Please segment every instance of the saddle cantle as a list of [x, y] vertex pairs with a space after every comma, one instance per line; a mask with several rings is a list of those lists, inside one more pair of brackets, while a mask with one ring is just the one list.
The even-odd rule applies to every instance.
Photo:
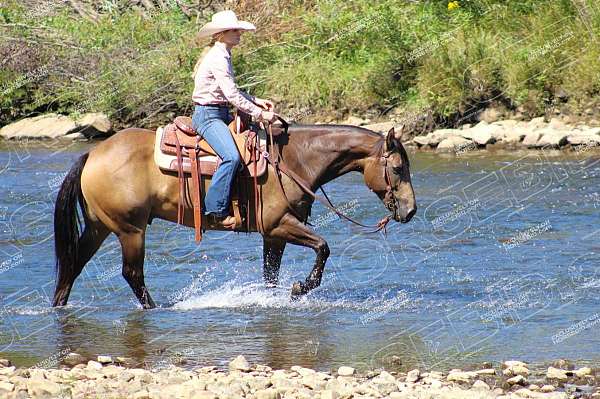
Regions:
[[[209, 178], [216, 172], [221, 160], [211, 146], [193, 131], [191, 117], [178, 116], [172, 123], [157, 129], [154, 148], [154, 161], [160, 169], [178, 173], [180, 188], [180, 197], [178, 209], [178, 223], [183, 223], [183, 202], [186, 177], [191, 177], [192, 200], [194, 211], [195, 239], [200, 242], [202, 225], [201, 204], [202, 176]], [[236, 117], [229, 127], [241, 157], [243, 166], [237, 178], [251, 178], [256, 179], [264, 174], [267, 168], [267, 161], [264, 157], [265, 151], [265, 140], [259, 140], [254, 131], [246, 130], [247, 123]], [[243, 216], [235, 195], [232, 203], [236, 224], [235, 228], [243, 224]]]

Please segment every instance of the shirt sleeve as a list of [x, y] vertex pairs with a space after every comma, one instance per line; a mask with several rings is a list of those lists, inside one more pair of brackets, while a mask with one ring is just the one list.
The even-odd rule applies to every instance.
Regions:
[[239, 90], [234, 81], [233, 76], [230, 70], [230, 58], [226, 57], [216, 57], [211, 67], [212, 72], [218, 85], [229, 102], [242, 111], [252, 115], [255, 119], [259, 119], [262, 109], [253, 103], [251, 101], [252, 97], [245, 93]]

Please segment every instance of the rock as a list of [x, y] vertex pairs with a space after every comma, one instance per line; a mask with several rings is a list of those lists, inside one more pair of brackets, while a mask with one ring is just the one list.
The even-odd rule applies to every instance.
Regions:
[[[30, 118], [26, 118], [3, 127], [0, 131], [0, 136], [9, 139], [36, 138], [36, 139], [64, 137], [76, 133], [80, 133], [85, 137], [94, 137], [101, 134], [107, 134], [112, 132], [111, 124], [107, 116], [103, 114], [97, 113], [84, 114], [81, 118], [75, 121], [67, 116], [51, 113]], [[73, 138], [82, 136], [69, 136], [68, 138]]]
[[525, 363], [521, 361], [514, 360], [510, 360], [502, 363], [502, 367], [504, 368], [508, 368], [516, 366], [520, 367], [524, 367], [526, 368], [528, 367], [527, 363]]
[[345, 366], [341, 366], [338, 370], [338, 372], [337, 372], [339, 376], [351, 376], [355, 373], [355, 369], [351, 367]]
[[256, 391], [255, 395], [254, 395], [256, 399], [280, 399], [281, 397], [280, 393], [276, 390], [272, 388], [267, 388], [269, 389], [265, 389]]
[[77, 353], [71, 352], [64, 356], [62, 363], [68, 366], [72, 367], [79, 364], [83, 364], [87, 363], [87, 361], [85, 357]]
[[503, 370], [503, 375], [508, 377], [513, 376], [519, 375], [528, 376], [529, 372], [528, 368], [519, 364], [515, 364], [515, 365], [510, 366]]
[[16, 367], [14, 366], [9, 366], [11, 367], [6, 367], [0, 368], [0, 375], [10, 375], [14, 373], [16, 369]]
[[459, 150], [462, 148], [466, 148], [469, 144], [473, 143], [469, 140], [459, 136], [451, 136], [444, 139], [438, 144], [437, 149], [439, 151], [452, 151]]
[[584, 130], [584, 133], [591, 135], [600, 135], [600, 127], [595, 127], [593, 128], [588, 128]]
[[350, 116], [345, 120], [344, 124], [358, 126], [367, 124], [370, 121], [354, 116]]
[[373, 382], [379, 384], [396, 383], [396, 378], [388, 372], [386, 371], [382, 371], [378, 376], [372, 379]]
[[296, 371], [299, 375], [303, 376], [307, 376], [315, 374], [316, 372], [315, 370], [308, 368], [301, 367], [297, 367], [294, 371]]
[[581, 378], [588, 375], [591, 375], [592, 371], [591, 368], [587, 367], [583, 367], [574, 371], [574, 372], [576, 376]]
[[437, 146], [441, 141], [449, 137], [454, 136], [461, 136], [462, 131], [457, 129], [438, 129], [431, 133], [426, 136], [430, 139], [429, 140], [428, 144], [433, 147]]
[[535, 128], [541, 128], [546, 126], [546, 121], [545, 123], [544, 117], [538, 117], [530, 120], [529, 125], [530, 127]]
[[510, 144], [514, 144], [518, 143], [522, 141], [526, 135], [527, 134], [520, 131], [509, 131], [504, 134], [504, 135], [501, 140], [503, 143]]
[[409, 382], [413, 383], [419, 380], [420, 375], [420, 371], [417, 369], [415, 369], [408, 372], [406, 377], [406, 381]]
[[87, 138], [91, 138], [102, 135], [106, 135], [112, 131], [112, 125], [109, 119], [105, 114], [99, 113], [87, 113], [77, 120], [76, 119], [76, 124], [82, 128], [78, 132], [82, 134]]
[[486, 121], [484, 122], [490, 123], [495, 122], [499, 120], [501, 116], [501, 112], [495, 108], [487, 108], [477, 116], [480, 121]]
[[116, 362], [121, 365], [125, 367], [133, 368], [134, 367], [138, 364], [137, 363], [133, 358], [126, 357], [122, 357], [118, 356], [117, 358], [116, 356]]
[[432, 379], [434, 380], [431, 380], [430, 384], [433, 389], [438, 389], [442, 388], [443, 385], [442, 382], [436, 379]]
[[479, 375], [494, 375], [496, 374], [496, 370], [492, 368], [487, 368], [489, 369], [484, 369], [476, 371], [475, 372]]
[[473, 379], [477, 377], [477, 374], [474, 372], [467, 372], [457, 371], [451, 370], [446, 379], [449, 381], [468, 383], [470, 383]]
[[562, 359], [558, 359], [554, 361], [553, 360], [552, 367], [554, 367], [560, 369], [565, 369], [565, 370], [574, 368], [573, 365], [573, 364], [570, 360]]
[[591, 135], [586, 132], [575, 132], [567, 136], [567, 142], [572, 145], [582, 145], [595, 146], [600, 144], [600, 136], [596, 135]]
[[545, 384], [547, 385], [543, 385], [540, 389], [541, 392], [547, 393], [555, 391], [556, 388], [552, 385]]
[[312, 373], [314, 374], [303, 376], [302, 380], [301, 381], [303, 385], [313, 390], [320, 390], [326, 387], [326, 383], [324, 380], [317, 378], [316, 373]]
[[134, 399], [150, 399], [150, 395], [148, 391], [145, 389], [142, 390], [134, 393], [132, 397]]
[[45, 380], [35, 379], [33, 380], [31, 379], [27, 381], [27, 390], [30, 395], [34, 397], [58, 397], [62, 390], [61, 385], [51, 381]]
[[472, 138], [473, 142], [474, 142], [480, 146], [485, 146], [485, 145], [494, 143], [496, 141], [492, 135], [491, 132], [478, 130], [472, 134]]
[[534, 393], [528, 389], [524, 388], [521, 388], [513, 393], [519, 397], [525, 398], [529, 398], [536, 397]]
[[361, 127], [363, 127], [367, 129], [385, 134], [389, 133], [388, 132], [391, 128], [395, 127], [395, 122], [382, 122], [384, 123], [368, 124]]
[[5, 381], [0, 381], [0, 393], [5, 392], [12, 392], [14, 389], [15, 385], [12, 383]]
[[102, 369], [102, 364], [98, 362], [91, 360], [87, 362], [87, 369], [98, 370]]
[[553, 129], [562, 130], [568, 129], [565, 123], [561, 120], [557, 118], [552, 118], [549, 123], [548, 126]]
[[527, 381], [525, 377], [521, 375], [517, 375], [513, 377], [512, 377], [507, 380], [507, 383], [511, 385], [525, 385]]
[[549, 379], [555, 379], [560, 381], [564, 381], [568, 380], [567, 371], [560, 369], [555, 368], [553, 367], [549, 367], [547, 371], [546, 377]]
[[104, 355], [100, 355], [97, 357], [97, 361], [102, 364], [106, 364], [113, 363], [113, 360], [111, 356]]
[[540, 387], [539, 386], [535, 384], [531, 384], [528, 388], [529, 390], [534, 391], [539, 391], [540, 389]]
[[73, 133], [70, 133], [63, 136], [59, 137], [60, 139], [73, 140], [85, 140], [86, 138], [86, 137], [83, 133], [77, 132]]
[[536, 147], [539, 140], [542, 134], [538, 131], [534, 131], [526, 134], [522, 142], [523, 145], [529, 148], [531, 148]]
[[537, 147], [547, 147], [558, 148], [567, 144], [567, 136], [569, 135], [567, 131], [554, 130], [544, 129], [541, 137], [536, 144]]
[[430, 140], [429, 136], [425, 135], [419, 135], [421, 136], [416, 136], [413, 138], [413, 142], [417, 144], [420, 147], [429, 145], [429, 140]]
[[241, 371], [245, 372], [250, 371], [251, 368], [249, 363], [245, 358], [243, 355], [239, 355], [233, 360], [229, 363], [229, 370], [232, 371], [234, 370]]
[[11, 360], [5, 359], [0, 358], [0, 367], [10, 367], [12, 365], [10, 361]]
[[9, 139], [34, 138], [56, 138], [76, 131], [78, 127], [76, 123], [67, 116], [54, 114], [47, 114], [31, 118], [26, 118], [3, 127], [0, 131], [0, 136]]
[[339, 396], [338, 395], [336, 391], [332, 390], [325, 390], [321, 391], [321, 399], [338, 399]]
[[478, 380], [476, 381], [475, 381], [472, 387], [473, 389], [480, 390], [490, 390], [490, 386], [486, 383], [484, 381]]

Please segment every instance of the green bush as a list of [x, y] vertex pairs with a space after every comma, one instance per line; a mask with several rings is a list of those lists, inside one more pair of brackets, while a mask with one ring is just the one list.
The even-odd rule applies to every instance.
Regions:
[[[233, 51], [238, 84], [257, 95], [276, 99], [282, 108], [308, 109], [313, 119], [330, 114], [371, 111], [386, 112], [396, 107], [408, 110], [427, 109], [443, 117], [464, 112], [474, 103], [500, 97], [516, 106], [528, 102], [541, 112], [558, 89], [566, 91], [573, 102], [583, 103], [600, 93], [600, 7], [592, 0], [577, 0], [578, 5], [587, 5], [582, 14], [570, 0], [463, 0], [451, 11], [446, 1], [400, 2], [396, 0], [369, 1], [316, 0], [308, 3], [294, 1], [273, 10], [273, 15], [243, 15], [254, 3], [245, 0], [246, 8], [235, 10], [246, 17], [265, 21], [255, 34], [244, 34], [242, 46]], [[0, 71], [0, 88], [11, 88], [0, 98], [0, 124], [28, 115], [49, 111], [68, 113], [99, 111], [108, 113], [121, 125], [149, 125], [177, 113], [190, 113], [193, 84], [190, 74], [201, 51], [193, 40], [199, 26], [174, 7], [143, 16], [137, 10], [122, 8], [105, 10], [96, 24], [75, 16], [67, 7], [49, 16], [33, 16], [19, 1], [11, 0], [0, 9], [1, 29], [14, 39], [0, 45], [0, 55], [21, 49], [20, 61], [9, 61]], [[48, 67], [48, 75], [19, 82], [24, 76], [43, 67]]]

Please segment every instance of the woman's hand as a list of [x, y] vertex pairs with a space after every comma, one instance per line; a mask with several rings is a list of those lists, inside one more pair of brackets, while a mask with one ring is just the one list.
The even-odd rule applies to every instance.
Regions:
[[275, 112], [269, 111], [262, 111], [261, 114], [261, 120], [263, 121], [274, 122], [277, 120], [278, 116]]
[[267, 110], [268, 111], [274, 111], [274, 104], [272, 101], [264, 99], [256, 98], [255, 99], [255, 103], [259, 106]]

